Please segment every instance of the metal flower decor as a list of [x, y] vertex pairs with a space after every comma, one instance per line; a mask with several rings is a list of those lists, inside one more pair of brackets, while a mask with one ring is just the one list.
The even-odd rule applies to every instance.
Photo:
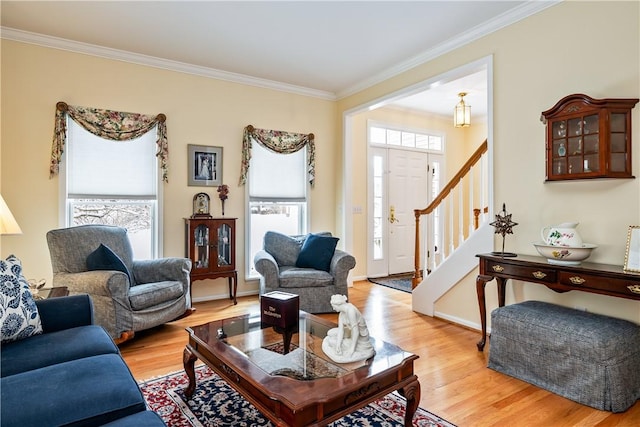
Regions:
[[492, 252], [492, 254], [499, 255], [506, 257], [514, 257], [518, 255], [510, 252], [504, 252], [505, 242], [505, 238], [506, 234], [513, 234], [513, 227], [519, 224], [511, 220], [513, 214], [507, 214], [506, 210], [506, 206], [503, 202], [503, 207], [501, 212], [495, 215], [495, 221], [489, 224], [495, 227], [495, 234], [502, 234], [502, 252]]
[[229, 190], [228, 186], [223, 184], [219, 186], [217, 190], [219, 199], [221, 200], [222, 210], [222, 216], [224, 216], [225, 212], [225, 200], [228, 199]]

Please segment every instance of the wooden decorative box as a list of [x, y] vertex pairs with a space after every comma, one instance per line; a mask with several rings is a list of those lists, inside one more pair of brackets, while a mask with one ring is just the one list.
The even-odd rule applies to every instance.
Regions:
[[299, 316], [299, 297], [298, 295], [277, 291], [273, 291], [262, 295], [260, 302], [261, 304], [261, 322], [263, 327], [271, 326], [287, 330], [292, 329], [298, 326]]

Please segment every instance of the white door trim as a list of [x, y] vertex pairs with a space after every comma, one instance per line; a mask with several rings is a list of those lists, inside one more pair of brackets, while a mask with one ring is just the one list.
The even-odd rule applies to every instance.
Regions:
[[[343, 205], [338, 207], [338, 214], [343, 219], [336, 222], [344, 227], [341, 231], [344, 237], [344, 245], [347, 250], [353, 250], [353, 181], [351, 177], [353, 158], [353, 115], [380, 107], [394, 100], [426, 90], [431, 86], [454, 80], [473, 73], [484, 68], [487, 72], [487, 106], [488, 172], [488, 198], [487, 203], [489, 210], [488, 215], [493, 215], [494, 194], [493, 179], [493, 56], [489, 55], [475, 61], [465, 64], [441, 74], [426, 79], [417, 83], [343, 111], [343, 154], [342, 183]], [[367, 277], [360, 277], [356, 279], [364, 279]]]

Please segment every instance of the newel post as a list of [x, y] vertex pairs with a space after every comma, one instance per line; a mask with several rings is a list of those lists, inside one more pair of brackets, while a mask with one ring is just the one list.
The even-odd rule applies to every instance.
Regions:
[[414, 265], [414, 275], [412, 279], [412, 288], [415, 288], [422, 280], [422, 271], [420, 268], [420, 217], [421, 214], [419, 210], [414, 210], [415, 220], [415, 242]]

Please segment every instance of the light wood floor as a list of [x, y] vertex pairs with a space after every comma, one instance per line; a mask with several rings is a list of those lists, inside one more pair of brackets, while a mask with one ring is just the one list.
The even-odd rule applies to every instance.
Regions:
[[[496, 372], [486, 367], [489, 344], [483, 353], [477, 351], [476, 344], [480, 336], [478, 332], [441, 320], [418, 314], [412, 311], [410, 294], [365, 282], [358, 282], [350, 289], [349, 298], [365, 316], [371, 335], [392, 343], [420, 356], [414, 365], [421, 385], [420, 406], [459, 426], [640, 426], [640, 402], [623, 414], [615, 414], [596, 410], [576, 403], [521, 381]], [[239, 298], [236, 307], [228, 299], [195, 304], [197, 312], [189, 317], [151, 330], [138, 333], [134, 339], [120, 346], [121, 352], [137, 380], [143, 380], [182, 369], [182, 351], [188, 339], [184, 327], [205, 323], [211, 320], [257, 311], [259, 307], [257, 296]], [[321, 316], [336, 321], [338, 314], [327, 314]]]

